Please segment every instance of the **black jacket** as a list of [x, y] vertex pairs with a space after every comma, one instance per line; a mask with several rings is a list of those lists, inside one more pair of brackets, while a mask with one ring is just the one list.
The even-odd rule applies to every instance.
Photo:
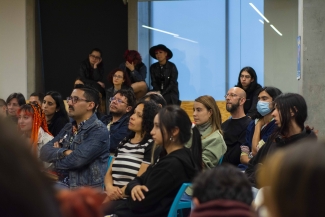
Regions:
[[103, 82], [103, 77], [104, 71], [103, 67], [99, 66], [95, 69], [92, 68], [90, 64], [88, 59], [84, 59], [86, 60], [82, 61], [79, 69], [79, 74], [78, 74], [81, 79], [89, 85], [95, 88], [100, 92], [101, 92], [104, 97], [105, 94], [105, 90], [97, 83], [98, 81]]
[[159, 63], [160, 62], [155, 63], [150, 66], [151, 84], [153, 88], [153, 91], [160, 91], [163, 96], [168, 104], [180, 105], [179, 94], [177, 78], [178, 80], [178, 72], [176, 67], [174, 63], [167, 61], [166, 64], [161, 67]]
[[306, 128], [300, 133], [287, 138], [282, 138], [279, 136], [270, 136], [266, 143], [262, 146], [255, 156], [249, 161], [247, 169], [245, 170], [245, 174], [247, 175], [249, 180], [254, 187], [258, 187], [259, 188], [264, 186], [258, 186], [256, 179], [257, 174], [259, 169], [258, 167], [263, 165], [262, 164], [264, 159], [268, 156], [276, 151], [277, 149], [289, 146], [289, 145], [294, 144], [298, 141], [309, 139], [312, 140], [316, 140], [317, 138], [315, 134], [312, 130]]
[[125, 63], [120, 64], [119, 68], [127, 73], [130, 79], [132, 84], [136, 82], [145, 81], [147, 74], [147, 68], [145, 64], [141, 62], [142, 63], [137, 64], [135, 67], [134, 71], [131, 72], [126, 66]]
[[260, 116], [260, 115], [257, 110], [256, 106], [258, 101], [258, 95], [262, 88], [260, 84], [254, 84], [256, 85], [252, 85], [248, 90], [245, 90], [246, 94], [246, 100], [244, 104], [244, 110], [245, 114], [253, 119], [253, 120]]
[[145, 185], [149, 190], [148, 192], [144, 192], [145, 199], [140, 202], [138, 201], [133, 201], [132, 198], [128, 198], [126, 202], [116, 208], [115, 212], [119, 217], [130, 216], [152, 217], [167, 216], [172, 203], [183, 182], [191, 182], [196, 174], [195, 164], [191, 156], [192, 156], [190, 150], [186, 148], [182, 148], [171, 153], [161, 158], [155, 165], [150, 165], [145, 173], [139, 177], [128, 183], [125, 193], [130, 196], [132, 188], [138, 185]]

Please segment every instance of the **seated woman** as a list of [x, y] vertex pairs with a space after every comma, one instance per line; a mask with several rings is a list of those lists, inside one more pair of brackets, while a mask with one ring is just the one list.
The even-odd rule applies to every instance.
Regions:
[[241, 163], [244, 164], [243, 167], [248, 164], [248, 162], [252, 157], [256, 155], [257, 151], [264, 145], [268, 138], [273, 132], [276, 126], [274, 118], [272, 116], [273, 107], [272, 103], [278, 95], [282, 93], [278, 88], [272, 87], [265, 87], [259, 92], [258, 97], [257, 110], [259, 114], [259, 117], [251, 121], [247, 128], [246, 135], [246, 142], [242, 144], [241, 149], [242, 151], [240, 159]]
[[[108, 197], [107, 199], [114, 200], [123, 199], [125, 186], [137, 176], [143, 175], [150, 163], [151, 153], [153, 142], [150, 132], [153, 126], [153, 120], [160, 107], [156, 103], [148, 101], [150, 102], [140, 102], [135, 108], [133, 113], [130, 118], [129, 125], [129, 129], [132, 133], [128, 136], [118, 145], [114, 160], [113, 160], [109, 169], [105, 177], [105, 186]], [[110, 203], [114, 204], [116, 203], [112, 202]]]
[[180, 105], [178, 85], [177, 78], [178, 80], [178, 72], [175, 64], [169, 61], [173, 55], [172, 51], [164, 45], [160, 44], [159, 45], [151, 47], [149, 51], [151, 57], [158, 60], [158, 62], [151, 65], [150, 68], [151, 84], [153, 88], [153, 91], [158, 91], [165, 99], [168, 105], [172, 104], [176, 105]]
[[142, 61], [141, 55], [135, 50], [126, 50], [125, 55], [124, 53], [125, 63], [123, 63], [118, 67], [123, 71], [127, 72], [129, 79], [130, 77], [131, 83], [131, 87], [133, 88], [136, 98], [136, 99], [140, 99], [142, 97], [146, 94], [148, 89], [147, 85], [145, 81], [147, 74], [147, 68], [143, 62]]
[[[39, 152], [43, 145], [44, 145], [48, 142], [54, 138], [48, 130], [46, 122], [45, 116], [38, 104], [25, 104], [20, 107], [17, 112], [18, 121], [18, 125], [19, 129], [23, 134], [30, 142], [32, 151], [35, 155], [39, 157]], [[48, 167], [50, 164], [44, 162], [44, 167]]]
[[48, 127], [49, 130], [53, 136], [56, 136], [61, 130], [69, 121], [69, 119], [61, 94], [55, 91], [49, 91], [51, 92], [47, 92], [44, 98], [42, 105], [42, 109], [45, 115], [46, 120]]
[[21, 106], [27, 103], [26, 102], [24, 95], [20, 93], [11, 93], [6, 100], [7, 108], [8, 118], [10, 118], [16, 125], [17, 123], [17, 111], [19, 108]]
[[114, 96], [116, 92], [117, 91], [121, 89], [130, 89], [132, 90], [131, 86], [131, 82], [129, 77], [126, 72], [118, 68], [116, 68], [111, 71], [108, 76], [108, 82], [113, 85], [112, 86], [106, 89], [106, 113], [108, 116], [109, 112], [110, 98]]
[[[196, 127], [192, 128], [192, 124], [186, 112], [177, 106], [168, 106], [161, 109], [154, 119], [154, 126], [151, 132], [155, 144], [164, 147], [158, 160], [152, 163], [142, 175], [129, 182], [124, 192], [128, 196], [128, 200], [123, 200], [119, 206], [113, 207], [112, 213], [116, 213], [119, 217], [130, 216], [167, 216], [170, 207], [181, 185], [186, 182], [191, 182], [197, 172], [202, 166], [201, 143], [200, 134]], [[191, 137], [193, 131], [193, 139], [192, 152], [184, 146]]]
[[207, 95], [196, 98], [193, 107], [193, 116], [195, 124], [199, 131], [201, 135], [202, 145], [202, 153], [203, 167], [208, 169], [213, 168], [217, 166], [220, 159], [226, 151], [227, 147], [223, 138], [221, 127], [221, 115], [218, 107], [214, 98]]
[[238, 78], [238, 82], [236, 86], [241, 88], [245, 90], [246, 94], [246, 100], [244, 106], [244, 110], [245, 114], [253, 119], [254, 119], [259, 115], [256, 109], [257, 102], [257, 98], [258, 94], [262, 88], [260, 84], [257, 83], [257, 76], [255, 70], [251, 67], [247, 66], [247, 67], [242, 68], [239, 74]]

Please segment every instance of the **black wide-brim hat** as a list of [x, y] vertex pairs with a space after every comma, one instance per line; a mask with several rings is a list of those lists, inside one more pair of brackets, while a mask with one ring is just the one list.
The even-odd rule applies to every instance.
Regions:
[[155, 46], [154, 46], [149, 49], [149, 53], [152, 58], [156, 59], [155, 51], [156, 52], [158, 50], [162, 50], [166, 52], [167, 52], [167, 59], [171, 59], [173, 55], [172, 51], [165, 46], [166, 45], [160, 44]]

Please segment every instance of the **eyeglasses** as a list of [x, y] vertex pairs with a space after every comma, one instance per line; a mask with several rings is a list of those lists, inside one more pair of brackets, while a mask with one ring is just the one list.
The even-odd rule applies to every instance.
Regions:
[[122, 100], [115, 97], [111, 97], [110, 100], [110, 102], [115, 101], [120, 104], [122, 103], [127, 104], [127, 103]]
[[238, 95], [231, 93], [232, 94], [227, 94], [224, 96], [225, 100], [228, 96], [231, 98], [237, 97]]
[[123, 76], [118, 75], [114, 75], [113, 78], [123, 79]]
[[74, 96], [69, 96], [71, 97], [67, 97], [67, 102], [71, 100], [73, 105], [74, 103], [75, 105], [78, 101], [82, 101], [91, 102], [89, 100], [83, 99], [78, 98], [80, 97]]
[[249, 75], [241, 75], [240, 78], [241, 78], [244, 79], [242, 78], [250, 79], [252, 77]]
[[90, 57], [95, 58], [93, 59], [100, 60], [101, 58], [101, 57], [93, 55], [94, 54], [90, 54]]

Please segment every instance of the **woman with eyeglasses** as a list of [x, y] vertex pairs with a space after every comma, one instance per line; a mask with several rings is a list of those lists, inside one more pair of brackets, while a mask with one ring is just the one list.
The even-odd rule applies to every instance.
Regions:
[[241, 146], [241, 153], [240, 160], [243, 165], [239, 165], [244, 170], [250, 159], [257, 154], [258, 150], [264, 145], [268, 138], [273, 132], [276, 126], [275, 121], [272, 115], [273, 108], [273, 102], [277, 96], [279, 96], [282, 92], [278, 88], [272, 87], [263, 87], [258, 96], [257, 110], [259, 115], [256, 119], [251, 121], [247, 128], [246, 133], [246, 141]]
[[150, 164], [153, 142], [150, 132], [153, 127], [153, 120], [155, 116], [160, 108], [157, 104], [151, 101], [145, 101], [137, 104], [132, 115], [130, 117], [128, 128], [131, 133], [121, 141], [117, 148], [114, 159], [105, 177], [105, 187], [107, 194], [107, 200], [110, 200], [110, 206], [115, 206], [120, 203], [121, 199], [125, 198], [125, 188], [128, 183], [136, 177], [142, 175]]
[[252, 119], [254, 119], [258, 116], [259, 116], [256, 108], [257, 102], [257, 97], [262, 88], [260, 84], [257, 83], [257, 75], [255, 71], [252, 67], [247, 66], [247, 67], [242, 68], [239, 74], [238, 78], [238, 82], [236, 86], [241, 88], [245, 90], [246, 94], [246, 100], [244, 106], [244, 111], [246, 115]]
[[51, 91], [47, 92], [43, 100], [42, 105], [42, 109], [45, 115], [46, 120], [48, 128], [52, 135], [55, 136], [59, 133], [64, 126], [69, 122], [69, 118], [67, 113], [63, 99], [60, 93], [55, 91]]
[[126, 72], [118, 68], [114, 68], [109, 74], [108, 77], [108, 81], [111, 85], [110, 87], [106, 89], [106, 114], [108, 115], [110, 112], [110, 107], [109, 109], [110, 104], [110, 100], [112, 96], [113, 97], [117, 91], [121, 89], [132, 90], [130, 78]]
[[102, 51], [97, 48], [93, 48], [89, 54], [88, 58], [81, 62], [81, 63], [78, 76], [85, 82], [91, 86], [95, 87], [104, 97], [105, 94], [105, 85], [103, 82], [103, 77], [104, 71], [102, 57]]
[[[29, 140], [33, 154], [39, 158], [39, 153], [41, 148], [48, 142], [54, 138], [48, 129], [45, 116], [41, 108], [38, 104], [25, 104], [20, 107], [17, 112], [18, 122], [18, 126], [24, 137]], [[44, 167], [48, 167], [50, 164], [44, 162]]]

